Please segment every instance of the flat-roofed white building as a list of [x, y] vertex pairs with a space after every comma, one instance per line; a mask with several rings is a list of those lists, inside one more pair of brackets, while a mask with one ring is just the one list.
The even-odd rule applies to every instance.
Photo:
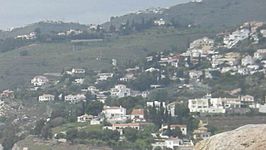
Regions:
[[38, 100], [39, 98], [39, 102], [43, 102], [54, 101], [55, 100], [55, 96], [50, 94], [44, 94], [40, 96], [39, 96]]
[[117, 85], [113, 88], [110, 90], [111, 94], [112, 97], [116, 97], [121, 98], [131, 96], [131, 91], [130, 89], [125, 86], [127, 85], [118, 84], [120, 85]]
[[36, 76], [31, 80], [31, 84], [33, 84], [35, 86], [42, 86], [48, 83], [49, 81], [47, 77], [43, 76]]
[[86, 96], [83, 94], [79, 94], [73, 95], [71, 94], [64, 97], [65, 98], [65, 102], [74, 103], [78, 103], [82, 101], [86, 100]]
[[125, 122], [128, 118], [126, 114], [126, 109], [121, 106], [119, 107], [112, 107], [106, 106], [102, 112], [105, 116], [107, 120], [108, 121], [113, 123], [114, 122]]

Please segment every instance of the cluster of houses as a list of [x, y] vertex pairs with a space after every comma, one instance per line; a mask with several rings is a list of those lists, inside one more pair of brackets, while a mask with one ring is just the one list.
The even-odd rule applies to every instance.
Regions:
[[[224, 43], [225, 47], [230, 48], [232, 48], [239, 43], [239, 42], [249, 38], [253, 40], [253, 43], [257, 44], [259, 41], [259, 35], [257, 31], [257, 29], [263, 26], [265, 24], [262, 22], [246, 22], [248, 23], [244, 23], [240, 28], [233, 32], [228, 34], [224, 37]], [[261, 32], [263, 33], [263, 29]]]
[[[104, 119], [112, 125], [108, 126], [103, 126], [103, 129], [115, 130], [119, 132], [122, 137], [123, 135], [125, 127], [126, 128], [132, 128], [138, 130], [142, 130], [147, 126], [151, 125], [151, 123], [147, 122], [146, 116], [145, 109], [139, 108], [134, 109], [128, 113], [127, 112], [126, 108], [121, 107], [115, 107], [105, 106], [103, 110], [99, 116], [92, 116], [87, 114], [80, 116], [77, 117], [77, 122], [83, 122], [81, 123], [87, 122], [93, 125], [101, 124], [102, 123]], [[192, 141], [185, 138], [171, 137], [164, 135], [164, 132], [169, 129], [174, 131], [177, 127], [181, 132], [184, 137], [188, 135], [187, 126], [185, 125], [175, 124], [171, 124], [169, 125], [163, 124], [159, 130], [159, 134], [155, 133], [151, 135], [155, 138], [155, 142], [152, 144], [153, 148], [160, 147], [165, 148], [169, 148], [173, 149], [178, 148], [184, 148], [193, 149], [193, 143]], [[163, 106], [161, 107], [166, 107], [165, 103], [157, 102], [159, 101], [155, 101], [153, 102], [147, 102], [146, 107], [150, 107], [154, 105], [154, 106], [158, 107]], [[202, 135], [199, 133], [195, 133], [195, 137], [196, 136]], [[130, 119], [130, 123], [126, 123], [129, 121]], [[204, 134], [208, 134], [206, 133], [204, 132]]]
[[[126, 83], [136, 79], [142, 73], [154, 73], [158, 76], [157, 81], [167, 78], [173, 81], [180, 80], [182, 85], [177, 86], [179, 89], [191, 87], [190, 83], [183, 82], [188, 78], [190, 82], [197, 83], [201, 82], [202, 78], [213, 78], [212, 72], [217, 71], [234, 75], [238, 74], [243, 75], [249, 75], [259, 72], [266, 73], [266, 49], [258, 49], [253, 55], [236, 52], [229, 52], [221, 53], [215, 50], [222, 46], [218, 44], [214, 40], [207, 37], [203, 37], [190, 43], [189, 47], [186, 52], [180, 54], [172, 52], [162, 52], [153, 54], [146, 57], [146, 66], [138, 66], [131, 68], [124, 69], [124, 74], [118, 78], [114, 72], [95, 72], [95, 80], [94, 84], [87, 87], [82, 86], [82, 90], [74, 93], [54, 95], [50, 93], [44, 93], [37, 98], [41, 102], [46, 102], [58, 100], [64, 100], [65, 102], [74, 104], [87, 100], [86, 93], [90, 91], [90, 94], [95, 96], [95, 100], [102, 102], [104, 104], [108, 97], [117, 98], [129, 97], [130, 96], [135, 97], [140, 96], [146, 99], [151, 91], [136, 91], [129, 88]], [[258, 109], [262, 112], [266, 112], [266, 106], [257, 104], [253, 96], [247, 95], [243, 95], [233, 98], [213, 98], [210, 94], [200, 98], [192, 99], [188, 100], [188, 107], [191, 113], [211, 113], [215, 114], [234, 113], [247, 113], [249, 108]], [[77, 117], [77, 122], [88, 122], [92, 125], [101, 124], [105, 120], [113, 125], [104, 127], [111, 130], [118, 130], [122, 136], [124, 128], [133, 128], [141, 131], [145, 126], [150, 125], [146, 118], [144, 109], [134, 109], [130, 112], [122, 107], [111, 107], [105, 105], [103, 111], [97, 116], [93, 116], [86, 114]], [[163, 147], [173, 149], [176, 147], [190, 148], [194, 144], [189, 140], [164, 136], [163, 131], [169, 128], [171, 129], [180, 128], [183, 135], [187, 135], [187, 129], [185, 125], [179, 125], [173, 124], [169, 126], [162, 125], [159, 135], [153, 135], [156, 140], [152, 147]], [[257, 23], [249, 23], [243, 25], [240, 29], [224, 36], [222, 48], [233, 48], [241, 41], [252, 38], [256, 42], [257, 30], [262, 24]], [[76, 85], [84, 85], [87, 74], [86, 70], [81, 68], [73, 68], [64, 72], [64, 74], [73, 78], [72, 83]], [[31, 85], [36, 89], [49, 85], [52, 81], [45, 76], [35, 76], [31, 81]], [[211, 134], [203, 123], [199, 128], [193, 131], [193, 139], [203, 139], [208, 138]], [[163, 102], [151, 101], [153, 102], [147, 102], [146, 107], [163, 107], [167, 108], [171, 115], [175, 115], [175, 105], [167, 105]], [[97, 84], [111, 79], [116, 79], [117, 83], [111, 88], [104, 91], [97, 88]], [[191, 65], [197, 64], [205, 60], [210, 64], [207, 68], [199, 69], [190, 69]], [[181, 67], [190, 68], [185, 70], [182, 76], [178, 75], [177, 69]], [[160, 26], [165, 24], [164, 19], [153, 21], [156, 25]], [[158, 81], [158, 84], [150, 85], [150, 88], [160, 88], [161, 86]], [[117, 61], [113, 59], [113, 67], [117, 66]], [[264, 37], [266, 33], [264, 30], [259, 31]], [[168, 69], [173, 68], [171, 73]], [[9, 95], [7, 91], [4, 95]], [[127, 123], [129, 119], [131, 123]]]
[[6, 100], [14, 99], [15, 97], [14, 91], [7, 89], [8, 90], [3, 90], [0, 94], [0, 117], [4, 116], [6, 115], [6, 111], [9, 110], [9, 106], [7, 105], [6, 104], [5, 100], [8, 99]]
[[218, 114], [223, 113], [221, 114], [233, 112], [235, 108], [239, 113], [242, 107], [243, 109], [243, 113], [246, 113], [246, 108], [259, 108], [260, 105], [256, 103], [256, 102], [253, 96], [248, 95], [240, 96], [236, 98], [213, 98], [211, 94], [208, 94], [202, 98], [200, 98], [192, 99], [188, 100], [188, 107], [190, 111], [190, 112], [207, 113], [214, 114]]
[[16, 39], [27, 40], [32, 40], [37, 38], [36, 33], [37, 32], [31, 32], [31, 33], [23, 35], [18, 35], [14, 38]]

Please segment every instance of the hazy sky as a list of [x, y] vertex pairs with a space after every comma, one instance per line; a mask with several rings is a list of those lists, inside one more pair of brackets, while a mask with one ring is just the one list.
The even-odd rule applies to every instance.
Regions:
[[0, 29], [7, 29], [11, 27], [16, 27], [25, 25], [39, 21], [44, 20], [56, 20], [78, 22], [86, 24], [95, 23], [101, 23], [106, 21], [112, 16], [122, 15], [129, 12], [140, 10], [152, 7], [166, 7], [181, 3], [187, 2], [191, 0], [0, 0]]

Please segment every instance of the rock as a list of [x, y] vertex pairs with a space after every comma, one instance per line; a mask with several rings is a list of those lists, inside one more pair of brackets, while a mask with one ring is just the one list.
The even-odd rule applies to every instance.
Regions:
[[256, 125], [247, 125], [234, 130], [218, 134], [213, 136], [208, 139], [198, 142], [195, 147], [195, 150], [266, 150], [266, 124], [258, 124]]

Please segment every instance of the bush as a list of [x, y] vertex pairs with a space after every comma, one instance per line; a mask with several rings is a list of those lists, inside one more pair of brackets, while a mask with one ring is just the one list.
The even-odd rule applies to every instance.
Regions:
[[29, 55], [28, 51], [24, 50], [25, 51], [21, 51], [20, 54], [19, 52], [20, 56], [29, 56]]

